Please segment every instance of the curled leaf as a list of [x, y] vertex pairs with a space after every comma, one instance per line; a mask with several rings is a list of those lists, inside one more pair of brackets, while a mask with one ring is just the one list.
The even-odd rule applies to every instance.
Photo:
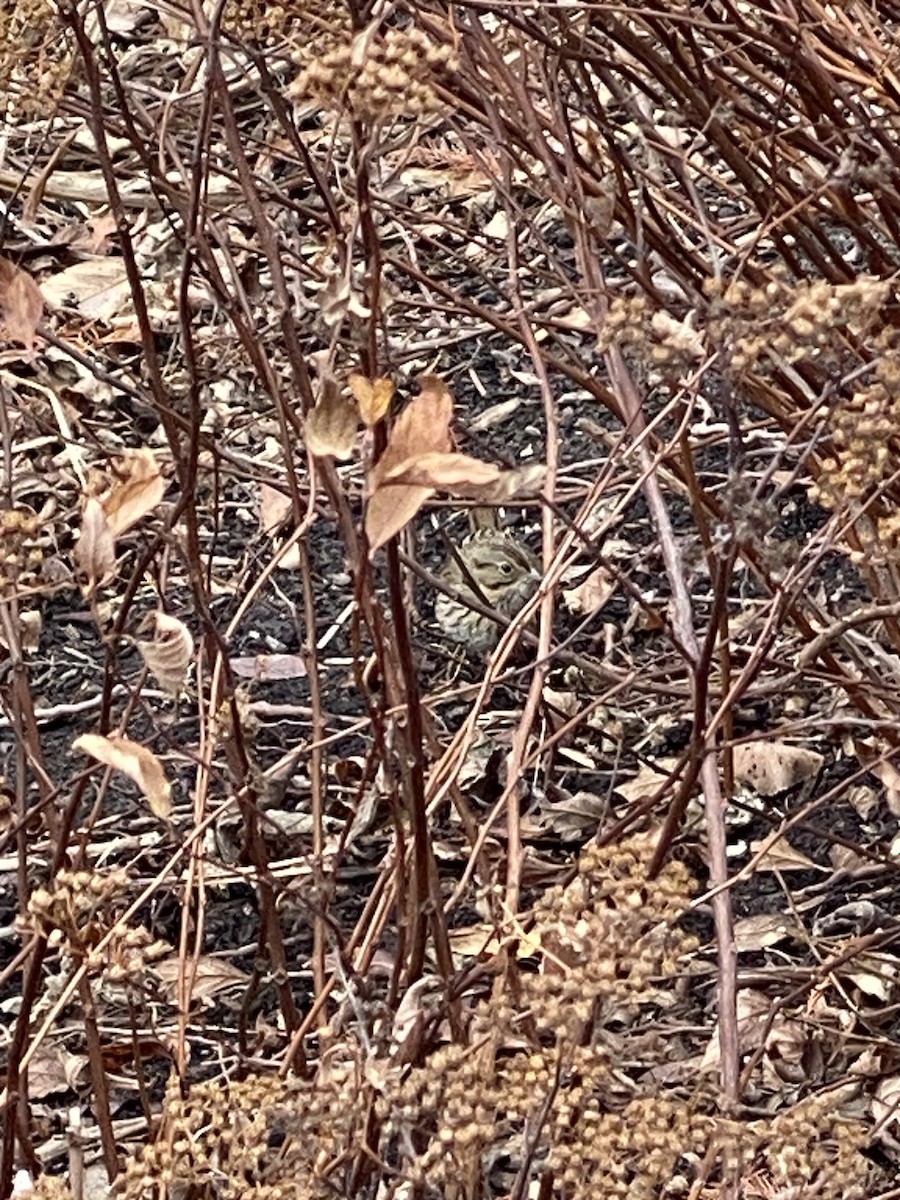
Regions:
[[596, 612], [603, 608], [615, 591], [615, 582], [601, 567], [591, 571], [584, 580], [574, 587], [563, 591], [563, 598], [566, 608], [571, 612], [588, 614]]
[[162, 765], [156, 755], [147, 748], [123, 735], [108, 735], [84, 734], [75, 739], [72, 748], [87, 754], [107, 766], [124, 774], [138, 786], [145, 797], [153, 814], [163, 820], [168, 820], [172, 812], [171, 795], [171, 786], [166, 778]]
[[83, 512], [79, 539], [75, 547], [74, 554], [77, 567], [86, 580], [82, 590], [87, 595], [92, 594], [95, 588], [112, 573], [116, 563], [114, 535], [101, 502], [92, 496], [86, 500]]
[[252, 656], [237, 656], [229, 659], [230, 668], [237, 677], [261, 681], [279, 680], [303, 678], [308, 674], [307, 666], [302, 656], [295, 654], [263, 654]]
[[157, 611], [149, 614], [141, 624], [141, 632], [152, 632], [152, 638], [137, 641], [137, 647], [147, 667], [156, 678], [163, 689], [173, 695], [177, 695], [184, 685], [186, 672], [194, 653], [194, 641], [189, 629], [181, 620], [163, 612]]
[[316, 405], [307, 416], [305, 426], [305, 437], [307, 446], [311, 453], [317, 456], [331, 456], [344, 461], [351, 456], [355, 445], [359, 414], [356, 403], [351, 399], [342, 395], [336, 380], [327, 374], [323, 379], [322, 393]]

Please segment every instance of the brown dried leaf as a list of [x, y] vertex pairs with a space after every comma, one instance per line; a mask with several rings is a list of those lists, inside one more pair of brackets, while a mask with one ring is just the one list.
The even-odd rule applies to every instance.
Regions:
[[90, 595], [98, 585], [112, 573], [116, 563], [114, 536], [102, 504], [95, 497], [89, 497], [85, 502], [79, 539], [75, 546], [74, 555], [77, 567], [86, 578], [86, 582], [82, 589], [85, 595]]
[[501, 475], [500, 467], [464, 454], [451, 452], [428, 452], [402, 462], [386, 472], [382, 478], [381, 485], [411, 485], [449, 491], [455, 495], [469, 497], [476, 493], [480, 495], [485, 486], [495, 483]]
[[178, 695], [184, 685], [186, 672], [194, 654], [194, 641], [189, 629], [182, 621], [161, 611], [149, 613], [141, 625], [141, 632], [153, 631], [152, 639], [138, 640], [137, 645], [147, 667], [156, 678], [163, 689], [173, 695]]
[[880, 1140], [888, 1143], [893, 1148], [896, 1144], [894, 1140], [900, 1120], [900, 1075], [892, 1074], [878, 1080], [871, 1101], [871, 1110]]
[[370, 546], [370, 556], [402, 529], [416, 514], [428, 498], [434, 493], [434, 489], [424, 487], [398, 486], [394, 487], [389, 485], [373, 492], [367, 505], [365, 527]]
[[79, 313], [87, 319], [108, 322], [130, 308], [131, 290], [123, 258], [98, 258], [91, 260], [82, 260], [43, 280], [43, 294], [50, 309], [60, 308], [74, 299]]
[[87, 754], [107, 766], [124, 774], [138, 786], [146, 798], [153, 814], [163, 820], [168, 820], [172, 811], [171, 788], [159, 759], [152, 751], [123, 735], [107, 735], [84, 734], [75, 739], [71, 748]]
[[5, 339], [21, 342], [30, 353], [33, 349], [36, 331], [43, 312], [43, 298], [36, 282], [24, 271], [5, 258], [0, 257], [0, 333]]
[[[755, 865], [757, 871], [776, 871], [781, 872], [795, 870], [825, 871], [826, 869], [793, 847], [785, 837], [780, 837], [765, 849], [760, 859]], [[763, 840], [750, 843], [750, 850], [754, 855], [767, 845]]]
[[[73, 1058], [62, 1048], [46, 1041], [39, 1045], [36, 1052], [30, 1059], [28, 1076], [29, 1084], [29, 1096], [37, 1100], [42, 1100], [53, 1094], [64, 1093], [72, 1089], [73, 1081], [66, 1067], [66, 1058]], [[86, 1063], [86, 1059], [82, 1057], [81, 1064]]]
[[387, 447], [368, 477], [370, 496], [366, 512], [365, 527], [372, 554], [411, 520], [424, 502], [435, 491], [432, 487], [417, 485], [381, 485], [386, 475], [406, 461], [431, 452], [448, 453], [451, 448], [450, 427], [454, 399], [443, 381], [434, 376], [423, 376], [420, 380], [421, 391], [400, 414], [392, 428]]
[[900, 817], [900, 770], [886, 758], [882, 758], [878, 748], [860, 739], [853, 739], [853, 749], [859, 761], [884, 786], [884, 798], [892, 815]]
[[897, 993], [898, 975], [898, 967], [895, 957], [884, 954], [864, 954], [855, 956], [847, 973], [848, 978], [864, 993], [884, 1003], [892, 1002]]
[[229, 664], [234, 674], [240, 678], [259, 680], [293, 679], [307, 677], [307, 668], [304, 660], [300, 655], [290, 654], [269, 654], [263, 655], [234, 657], [229, 659]]
[[609, 171], [598, 180], [598, 190], [595, 195], [587, 196], [583, 202], [586, 214], [590, 218], [595, 236], [601, 239], [605, 238], [611, 229], [614, 220], [617, 191], [617, 180], [615, 174]]
[[566, 607], [570, 612], [588, 614], [596, 612], [603, 608], [615, 591], [615, 581], [600, 567], [592, 571], [583, 581], [573, 588], [563, 591], [563, 599]]
[[[18, 624], [18, 641], [22, 650], [26, 652], [33, 652], [39, 649], [41, 635], [43, 628], [42, 614], [38, 610], [24, 611], [19, 615]], [[0, 645], [5, 649], [10, 649], [9, 643], [4, 631], [0, 636]]]
[[[658, 761], [658, 770], [646, 763], [641, 766], [637, 774], [632, 778], [616, 784], [614, 789], [616, 793], [631, 803], [637, 803], [650, 797], [657, 795], [668, 779], [668, 770], [676, 765], [677, 760], [673, 758], [666, 758]], [[674, 786], [673, 781], [669, 780], [668, 787]]]
[[374, 491], [401, 463], [431, 452], [449, 452], [451, 445], [449, 429], [453, 407], [453, 397], [446, 385], [437, 376], [424, 376], [419, 379], [421, 391], [399, 415], [392, 429], [384, 452], [370, 474], [370, 488]]
[[306, 418], [305, 437], [307, 448], [316, 456], [329, 456], [344, 460], [349, 459], [354, 451], [359, 420], [359, 411], [354, 400], [342, 395], [336, 380], [331, 375], [324, 375], [322, 383], [322, 393], [316, 405]]
[[149, 448], [140, 448], [116, 464], [117, 476], [108, 494], [103, 498], [103, 506], [113, 537], [119, 537], [155, 508], [161, 499], [165, 490], [165, 482], [153, 453]]
[[799, 924], [793, 916], [777, 913], [761, 913], [735, 922], [734, 932], [735, 946], [738, 953], [762, 950], [773, 946], [790, 938], [797, 938], [801, 936], [802, 930]]
[[271, 535], [277, 532], [282, 523], [291, 512], [292, 504], [290, 496], [266, 483], [262, 483], [260, 489], [260, 527], [263, 533]]
[[760, 796], [771, 796], [783, 791], [817, 774], [824, 762], [823, 756], [817, 752], [783, 742], [759, 740], [735, 747], [733, 753], [735, 781], [752, 787]]
[[503, 504], [516, 500], [536, 497], [540, 494], [546, 475], [546, 465], [539, 463], [533, 463], [522, 467], [502, 472], [494, 483], [484, 487], [477, 498], [494, 503]]
[[360, 414], [365, 425], [370, 428], [377, 424], [386, 414], [390, 405], [395, 388], [392, 380], [380, 377], [372, 380], [359, 373], [354, 373], [349, 376], [348, 382], [351, 390], [359, 406]]
[[167, 999], [172, 1003], [177, 999], [180, 973], [183, 967], [185, 977], [191, 987], [190, 1000], [207, 998], [226, 988], [248, 984], [250, 977], [225, 959], [206, 955], [198, 956], [195, 970], [192, 961], [184, 962], [177, 953], [155, 964], [153, 969], [160, 979]]

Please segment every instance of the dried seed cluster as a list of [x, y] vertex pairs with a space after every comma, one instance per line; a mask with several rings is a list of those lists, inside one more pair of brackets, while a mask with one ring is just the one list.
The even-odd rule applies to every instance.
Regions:
[[765, 356], [770, 355], [788, 362], [813, 359], [825, 362], [836, 358], [836, 339], [842, 330], [859, 337], [872, 330], [891, 291], [891, 284], [872, 276], [861, 276], [851, 283], [835, 285], [819, 280], [790, 281], [776, 278], [759, 286], [744, 279], [731, 281], [707, 280], [705, 290], [710, 299], [709, 335], [712, 344], [722, 349], [732, 370], [738, 373], [765, 364]]
[[223, 24], [231, 33], [257, 46], [274, 46], [293, 41], [302, 42], [302, 52], [311, 56], [324, 53], [340, 38], [348, 36], [351, 26], [350, 10], [345, 4], [331, 0], [281, 0], [275, 4], [264, 0], [240, 0], [227, 6], [223, 15]]
[[74, 58], [71, 40], [61, 26], [58, 6], [49, 0], [13, 0], [0, 6], [0, 92], [8, 103], [7, 115], [19, 120], [46, 120], [48, 112], [58, 101], [71, 74]]
[[634, 1099], [620, 1112], [593, 1113], [591, 1109], [579, 1114], [570, 1129], [560, 1128], [552, 1142], [547, 1162], [561, 1188], [579, 1200], [600, 1194], [615, 1200], [654, 1200], [665, 1193], [660, 1190], [675, 1176], [679, 1160], [691, 1156], [701, 1157], [716, 1138], [716, 1123], [712, 1118], [693, 1112], [685, 1102], [652, 1097]]
[[[868, 386], [859, 390], [848, 400], [840, 402], [829, 414], [829, 425], [834, 454], [822, 460], [819, 475], [810, 492], [811, 498], [827, 508], [839, 510], [864, 498], [867, 493], [881, 483], [892, 468], [891, 440], [900, 433], [900, 353], [889, 350], [873, 366], [874, 379]], [[887, 526], [884, 531], [890, 542], [893, 538]]]
[[599, 340], [601, 349], [606, 350], [612, 343], [635, 353], [639, 361], [667, 374], [679, 375], [697, 365], [705, 353], [703, 333], [693, 327], [693, 313], [679, 320], [664, 310], [654, 308], [644, 292], [626, 296], [617, 296], [610, 302], [604, 327]]
[[73, 1194], [68, 1184], [60, 1177], [44, 1174], [35, 1181], [33, 1186], [25, 1195], [28, 1200], [73, 1200]]
[[312, 99], [338, 111], [346, 110], [358, 119], [375, 120], [398, 116], [419, 116], [435, 110], [439, 105], [434, 89], [435, 77], [456, 67], [457, 59], [452, 44], [435, 44], [424, 32], [415, 28], [393, 29], [373, 38], [367, 31], [336, 45], [321, 57], [305, 64], [290, 89], [290, 94], [297, 99]]
[[835, 1114], [833, 1099], [827, 1093], [806, 1098], [772, 1120], [764, 1149], [764, 1157], [775, 1181], [780, 1185], [827, 1200], [861, 1200], [867, 1194], [864, 1187], [866, 1167], [861, 1152], [868, 1139], [861, 1124], [842, 1119]]
[[29, 901], [25, 926], [48, 935], [95, 974], [103, 973], [107, 983], [116, 984], [137, 982], [148, 964], [157, 961], [171, 951], [171, 947], [142, 927], [130, 927], [116, 919], [116, 913], [129, 882], [128, 872], [123, 868], [105, 873], [85, 870], [64, 870], [59, 872], [50, 887], [39, 887], [33, 891]]
[[0, 509], [0, 593], [36, 586], [37, 576], [43, 562], [44, 552], [39, 540], [42, 533], [42, 522], [40, 517], [31, 510], [22, 508]]
[[148, 966], [168, 955], [172, 949], [168, 942], [154, 937], [145, 927], [130, 927], [120, 924], [112, 929], [112, 936], [101, 955], [94, 953], [87, 958], [89, 967], [104, 972], [105, 981], [110, 984], [129, 985], [139, 980]]
[[636, 839], [619, 846], [586, 849], [580, 861], [578, 876], [568, 886], [549, 889], [535, 909], [536, 932], [546, 959], [542, 973], [524, 977], [518, 1004], [525, 1003], [540, 1030], [563, 1032], [577, 1043], [592, 1024], [608, 1019], [611, 1014], [633, 1013], [655, 995], [654, 978], [673, 976], [697, 943], [676, 926], [686, 908], [694, 883], [684, 865], [670, 862], [653, 882], [645, 882], [653, 847]]
[[[672, 1046], [640, 1021], [664, 1000], [665, 976], [676, 970], [692, 942], [676, 928], [694, 885], [685, 867], [671, 863], [654, 882], [646, 882], [652, 844], [637, 837], [618, 847], [588, 849], [581, 858], [577, 879], [549, 895], [535, 913], [542, 976], [524, 976], [474, 1009], [469, 1045], [441, 1045], [418, 1067], [387, 1059], [371, 1040], [337, 1061], [326, 1056], [310, 1080], [255, 1075], [241, 1081], [197, 1083], [185, 1100], [173, 1089], [167, 1099], [157, 1140], [127, 1162], [121, 1193], [127, 1200], [213, 1194], [221, 1200], [310, 1200], [348, 1193], [342, 1167], [353, 1162], [365, 1138], [376, 1137], [372, 1151], [390, 1166], [396, 1194], [413, 1185], [429, 1196], [481, 1194], [491, 1162], [504, 1155], [515, 1165], [528, 1155], [536, 1169], [552, 1171], [555, 1192], [574, 1200], [650, 1200], [687, 1195], [700, 1170], [710, 1185], [735, 1163], [753, 1164], [782, 1186], [804, 1185], [824, 1200], [862, 1200], [867, 1171], [860, 1130], [835, 1116], [827, 1097], [755, 1123], [725, 1120], [693, 1085], [689, 1096], [667, 1091], [646, 1067], [668, 1062]], [[642, 1083], [626, 1067], [631, 1061], [642, 1063]], [[566, 1009], [574, 1004], [579, 1017], [572, 1021]]]
[[124, 868], [106, 872], [85, 870], [60, 870], [49, 887], [39, 887], [32, 892], [28, 905], [28, 915], [33, 926], [46, 933], [59, 929], [65, 936], [84, 945], [99, 939], [110, 927], [109, 908], [126, 890], [128, 883], [128, 872]]
[[355, 1063], [321, 1064], [317, 1079], [308, 1081], [257, 1075], [223, 1084], [219, 1079], [195, 1085], [185, 1100], [173, 1089], [165, 1104], [161, 1130], [155, 1142], [127, 1161], [120, 1193], [127, 1200], [156, 1200], [161, 1195], [214, 1195], [220, 1200], [311, 1200], [342, 1194], [338, 1180], [328, 1180], [328, 1167], [351, 1157], [360, 1144], [365, 1120], [365, 1095]]
[[[486, 1033], [471, 1047], [449, 1046], [433, 1054], [425, 1065], [386, 1085], [378, 1106], [390, 1154], [421, 1141], [426, 1148], [408, 1164], [408, 1173], [413, 1181], [444, 1189], [480, 1170], [483, 1152], [542, 1118], [542, 1146], [559, 1150], [559, 1166], [568, 1182], [584, 1172], [577, 1155], [592, 1156], [617, 1087], [610, 1050], [592, 1036], [604, 1018], [634, 1014], [658, 993], [651, 979], [672, 974], [695, 943], [675, 927], [694, 887], [690, 875], [680, 864], [670, 864], [653, 883], [645, 883], [652, 845], [635, 838], [619, 847], [589, 848], [580, 859], [578, 876], [569, 886], [552, 889], [536, 909], [534, 935], [542, 949], [542, 973], [523, 976], [514, 994], [507, 993], [480, 1007], [476, 1017]], [[524, 1044], [531, 1047], [506, 1054], [497, 1048]]]

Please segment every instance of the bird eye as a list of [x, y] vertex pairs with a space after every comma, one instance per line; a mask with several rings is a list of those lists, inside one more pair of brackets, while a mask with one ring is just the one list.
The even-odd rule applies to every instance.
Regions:
[[502, 561], [497, 564], [501, 575], [508, 577], [513, 573], [513, 564], [508, 561]]

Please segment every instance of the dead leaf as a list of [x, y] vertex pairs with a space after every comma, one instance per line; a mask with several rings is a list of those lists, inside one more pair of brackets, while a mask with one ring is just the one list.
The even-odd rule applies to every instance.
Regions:
[[844, 798], [851, 806], [863, 821], [867, 821], [876, 810], [879, 802], [879, 796], [874, 788], [863, 784], [858, 784], [847, 789]]
[[31, 276], [4, 257], [0, 257], [0, 332], [6, 340], [21, 342], [29, 353], [33, 350], [36, 331], [43, 312], [43, 299], [41, 291]]
[[163, 612], [157, 611], [147, 615], [141, 624], [140, 632], [153, 632], [152, 639], [137, 640], [137, 647], [147, 667], [155, 677], [163, 689], [173, 695], [178, 695], [184, 686], [187, 669], [194, 655], [194, 641], [189, 629], [181, 620]]
[[432, 452], [447, 453], [452, 449], [449, 429], [453, 407], [453, 397], [446, 385], [437, 376], [423, 376], [420, 380], [421, 391], [399, 415], [392, 429], [384, 452], [369, 476], [369, 497], [365, 521], [365, 529], [372, 555], [410, 521], [433, 492], [434, 488], [420, 485], [381, 485], [386, 474], [401, 464], [417, 456]]
[[[42, 615], [37, 609], [20, 613], [18, 621], [18, 638], [21, 649], [27, 652], [33, 652], [38, 650], [43, 626]], [[5, 633], [0, 633], [0, 646], [8, 650], [9, 646]]]
[[[425, 976], [414, 982], [406, 989], [394, 1014], [390, 1039], [390, 1058], [393, 1066], [411, 1061], [415, 1056], [415, 1048], [420, 1046], [423, 1033], [427, 1027], [435, 998], [435, 983], [433, 978]], [[377, 1056], [368, 1056], [371, 1061]], [[374, 1083], [374, 1077], [369, 1080]]]
[[313, 455], [324, 457], [333, 457], [343, 461], [351, 458], [356, 442], [356, 437], [359, 421], [359, 412], [355, 401], [343, 395], [337, 382], [331, 375], [324, 375], [322, 382], [322, 391], [318, 402], [306, 418], [305, 437], [307, 447]]
[[116, 220], [112, 213], [107, 213], [91, 220], [87, 223], [87, 227], [90, 232], [88, 247], [92, 254], [106, 254], [111, 247], [111, 237], [117, 230]]
[[72, 748], [89, 755], [105, 765], [124, 774], [138, 786], [146, 798], [153, 814], [163, 820], [168, 820], [172, 814], [171, 786], [166, 778], [162, 765], [156, 755], [147, 748], [123, 735], [107, 735], [84, 734], [74, 740]]
[[156, 507], [165, 492], [165, 483], [152, 450], [148, 448], [142, 448], [132, 452], [116, 464], [116, 478], [102, 503], [113, 537], [120, 536]]
[[[72, 1062], [76, 1058], [61, 1047], [46, 1041], [39, 1045], [29, 1064], [29, 1095], [36, 1100], [42, 1100], [53, 1094], [64, 1093], [72, 1090], [77, 1080], [78, 1070], [72, 1071]], [[86, 1057], [78, 1056], [77, 1063], [78, 1069], [88, 1062]]]
[[502, 470], [494, 464], [484, 462], [464, 454], [451, 452], [428, 452], [400, 463], [385, 473], [380, 486], [392, 485], [397, 486], [411, 485], [449, 491], [457, 496], [479, 498], [485, 486], [497, 482]]
[[304, 678], [307, 674], [307, 668], [304, 660], [300, 655], [290, 654], [270, 654], [264, 655], [236, 657], [229, 659], [229, 664], [236, 677], [261, 681]]
[[102, 504], [95, 497], [89, 497], [85, 502], [79, 539], [75, 546], [74, 555], [77, 567], [86, 578], [86, 583], [82, 589], [85, 595], [90, 595], [113, 571], [116, 562], [114, 537]]
[[557, 751], [559, 755], [587, 770], [595, 770], [597, 766], [597, 761], [590, 755], [574, 747], [570, 746], [560, 745]]
[[735, 948], [739, 953], [769, 948], [791, 938], [795, 939], [801, 934], [801, 928], [793, 917], [775, 913], [761, 913], [735, 922], [734, 930]]
[[546, 475], [546, 465], [541, 463], [532, 463], [512, 470], [502, 471], [495, 482], [483, 487], [476, 498], [494, 503], [503, 504], [516, 500], [534, 498], [540, 494]]
[[482, 231], [484, 236], [495, 240], [505, 240], [509, 232], [509, 220], [505, 210], [499, 209], [484, 227]]
[[659, 770], [647, 764], [642, 765], [636, 776], [615, 785], [614, 791], [630, 803], [639, 802], [657, 794], [668, 781], [668, 786], [673, 786], [673, 781], [669, 780], [667, 768], [674, 767], [677, 760], [673, 758], [659, 760]]
[[564, 838], [582, 838], [589, 832], [593, 833], [598, 829], [609, 810], [609, 798], [585, 791], [580, 791], [571, 796], [541, 806], [540, 815], [543, 824], [550, 830]]
[[884, 1003], [891, 1001], [897, 991], [898, 967], [896, 961], [887, 955], [869, 954], [855, 956], [845, 974], [865, 995], [870, 996]]
[[568, 717], [574, 717], [581, 707], [581, 703], [576, 692], [572, 691], [560, 691], [553, 688], [549, 685], [545, 685], [542, 690], [542, 700], [552, 708]]
[[376, 425], [387, 413], [395, 390], [393, 381], [386, 378], [378, 378], [371, 380], [359, 373], [352, 373], [348, 380], [350, 388], [359, 406], [360, 415], [365, 425], [370, 428]]
[[900, 1121], [900, 1075], [895, 1074], [886, 1076], [878, 1080], [871, 1101], [871, 1111], [878, 1128], [881, 1140], [888, 1142], [892, 1148], [896, 1144], [893, 1139]]
[[733, 750], [734, 774], [736, 782], [750, 786], [761, 796], [772, 796], [816, 775], [820, 771], [824, 761], [823, 756], [817, 752], [780, 741], [760, 740], [737, 746]]
[[[496, 926], [484, 923], [452, 929], [449, 933], [450, 948], [459, 966], [467, 959], [477, 958], [484, 959], [496, 953], [512, 939], [509, 935], [499, 935]], [[538, 947], [532, 945], [531, 951], [533, 954]]]
[[292, 510], [292, 501], [290, 496], [266, 483], [262, 483], [260, 487], [260, 527], [263, 533], [270, 535], [275, 534]]
[[171, 1003], [177, 1001], [180, 975], [183, 967], [185, 977], [191, 988], [189, 1000], [208, 998], [226, 988], [248, 984], [250, 977], [225, 959], [206, 955], [200, 955], [196, 962], [196, 970], [193, 961], [185, 962], [177, 953], [153, 965], [153, 969], [160, 979], [167, 1000]]
[[[737, 1005], [738, 1033], [741, 1054], [746, 1054], [756, 1049], [764, 1042], [768, 1055], [774, 1050], [779, 1059], [784, 1056], [794, 1062], [799, 1057], [806, 1040], [806, 1032], [801, 1022], [791, 1020], [779, 1014], [772, 1021], [771, 1016], [772, 1005], [770, 1000], [763, 992], [749, 988], [743, 988], [738, 992]], [[700, 1072], [704, 1073], [717, 1067], [720, 1061], [720, 1042], [717, 1023], [714, 1029], [699, 1067]]]
[[314, 821], [312, 816], [309, 812], [289, 810], [280, 810], [267, 807], [264, 814], [263, 827], [264, 833], [274, 832], [285, 837], [307, 837], [312, 834], [314, 827]]
[[74, 301], [79, 313], [88, 319], [108, 322], [121, 313], [130, 301], [130, 287], [123, 259], [106, 257], [81, 261], [42, 281], [42, 292], [49, 308], [59, 308]]
[[900, 770], [888, 759], [881, 757], [878, 748], [860, 739], [853, 739], [853, 749], [860, 763], [881, 782], [884, 788], [884, 798], [893, 816], [900, 816]]
[[563, 591], [563, 598], [565, 605], [570, 612], [589, 614], [600, 611], [615, 592], [615, 584], [612, 578], [601, 568], [594, 570], [576, 587]]
[[[755, 865], [756, 871], [828, 871], [794, 848], [785, 837], [780, 837], [771, 845], [766, 848], [760, 859]], [[766, 844], [763, 840], [750, 843], [750, 850], [755, 856]]]
[[611, 229], [614, 219], [617, 194], [617, 180], [615, 174], [611, 171], [603, 175], [597, 182], [597, 193], [584, 198], [583, 202], [585, 211], [591, 222], [595, 236], [601, 239], [605, 238]]

